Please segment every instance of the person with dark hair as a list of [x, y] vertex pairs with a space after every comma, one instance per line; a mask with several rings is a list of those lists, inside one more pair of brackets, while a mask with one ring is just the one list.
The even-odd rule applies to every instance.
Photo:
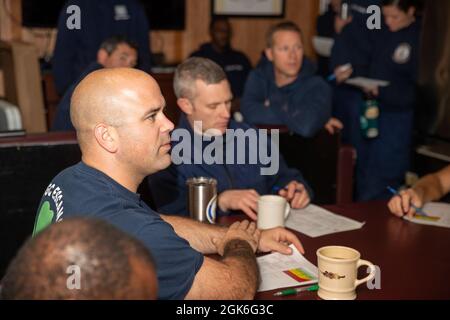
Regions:
[[224, 70], [231, 86], [231, 90], [235, 99], [241, 98], [247, 77], [252, 68], [249, 60], [245, 54], [232, 48], [231, 44], [232, 32], [232, 28], [228, 19], [223, 17], [213, 17], [210, 22], [209, 31], [211, 39], [211, 42], [202, 44], [199, 49], [190, 55], [192, 57], [201, 57], [210, 59], [220, 65]]
[[[138, 47], [136, 43], [132, 41], [128, 40], [129, 39], [125, 36], [121, 35], [116, 35], [106, 39], [106, 40], [101, 43], [99, 50], [104, 50], [108, 56], [110, 56], [117, 50], [120, 45], [125, 44], [136, 51], [136, 55], [138, 51]], [[99, 60], [103, 60], [104, 58], [98, 56], [104, 54], [100, 52], [97, 52], [97, 59]], [[125, 56], [118, 57], [120, 60], [124, 60]], [[133, 67], [136, 65], [137, 61], [133, 61], [134, 62]], [[106, 68], [109, 65], [105, 65]], [[137, 60], [137, 56], [136, 59]]]
[[[171, 163], [170, 148], [170, 133], [175, 126], [164, 116], [165, 100], [156, 81], [145, 72], [130, 68], [105, 68], [90, 73], [77, 86], [72, 97], [70, 113], [83, 158], [79, 163], [60, 172], [49, 184], [42, 197], [37, 213], [34, 234], [38, 233], [52, 223], [74, 216], [89, 216], [107, 221], [141, 241], [153, 255], [157, 270], [160, 299], [251, 299], [256, 293], [259, 275], [255, 254], [257, 249], [263, 252], [277, 251], [287, 254], [293, 253], [286, 243], [294, 243], [300, 252], [304, 250], [295, 235], [283, 228], [260, 231], [253, 222], [243, 221], [232, 224], [229, 228], [216, 225], [207, 225], [187, 218], [160, 214], [149, 208], [136, 192], [145, 177], [168, 167]], [[218, 260], [203, 255], [218, 253], [223, 257]]]
[[[197, 164], [194, 160], [195, 155], [191, 154], [180, 164], [173, 164], [168, 168], [152, 175], [148, 179], [151, 191], [158, 210], [174, 214], [188, 216], [187, 194], [186, 181], [190, 178], [201, 176], [215, 178], [217, 182], [218, 200], [218, 216], [228, 215], [235, 211], [242, 212], [255, 221], [257, 217], [257, 203], [260, 195], [269, 194], [278, 187], [277, 193], [285, 198], [294, 209], [304, 208], [308, 205], [312, 196], [312, 190], [298, 170], [288, 167], [282, 157], [278, 160], [277, 171], [266, 175], [261, 174], [261, 168], [265, 167], [259, 160], [254, 163], [238, 163], [238, 150], [245, 150], [245, 154], [249, 155], [252, 149], [250, 143], [258, 145], [260, 155], [265, 147], [273, 155], [279, 153], [275, 146], [270, 146], [270, 139], [266, 147], [261, 146], [259, 135], [255, 134], [253, 142], [239, 142], [239, 137], [231, 137], [225, 133], [227, 129], [249, 133], [255, 132], [246, 124], [237, 122], [231, 119], [231, 100], [232, 96], [226, 76], [221, 67], [209, 59], [194, 57], [187, 60], [178, 66], [174, 78], [174, 87], [178, 105], [183, 113], [176, 129], [187, 130], [191, 136], [205, 136], [212, 130], [217, 130], [213, 140], [202, 143], [200, 152], [202, 153], [220, 139], [227, 141], [227, 145], [223, 147], [223, 159], [234, 158], [228, 162], [209, 164], [205, 163]], [[196, 122], [202, 122], [201, 132], [193, 127]], [[192, 151], [196, 149], [195, 138], [189, 141]], [[179, 143], [172, 143], [174, 148]]]
[[[339, 44], [341, 52], [347, 53], [351, 63], [355, 66], [355, 73], [366, 77], [388, 81], [389, 85], [385, 87], [375, 87], [364, 89], [364, 91], [352, 89], [352, 98], [341, 96], [341, 103], [340, 110], [346, 109], [349, 113], [342, 119], [345, 127], [350, 128], [349, 134], [351, 142], [357, 150], [356, 191], [357, 200], [364, 201], [379, 199], [389, 199], [391, 195], [386, 187], [391, 186], [397, 189], [402, 185], [406, 173], [409, 167], [412, 139], [414, 109], [416, 100], [416, 89], [419, 58], [419, 47], [421, 28], [421, 21], [416, 17], [417, 1], [409, 0], [382, 0], [381, 4], [384, 20], [381, 30], [370, 31], [364, 22], [359, 26], [368, 37], [362, 39], [364, 50], [356, 50], [357, 46], [352, 43]], [[378, 124], [374, 136], [364, 135], [365, 122], [361, 122], [361, 106], [364, 102], [364, 96], [368, 97], [378, 105], [378, 111], [370, 116], [376, 118]], [[355, 19], [349, 26], [349, 30], [355, 21], [360, 19]], [[354, 55], [356, 60], [351, 61]]]
[[254, 70], [249, 75], [241, 102], [241, 110], [245, 122], [254, 125], [284, 125], [297, 134], [304, 137], [312, 137], [327, 124], [331, 116], [331, 89], [321, 77], [313, 75], [312, 68], [303, 68], [303, 39], [301, 29], [292, 22], [283, 22], [271, 27], [267, 33], [265, 54], [269, 61], [262, 63]]
[[68, 219], [52, 225], [34, 237], [27, 240], [10, 264], [2, 282], [1, 298], [8, 300], [40, 300], [69, 299], [73, 300], [128, 299], [156, 299], [158, 286], [156, 275], [156, 269], [151, 254], [139, 241], [121, 231], [115, 227], [101, 220], [79, 217]]
[[54, 78], [56, 89], [59, 95], [63, 96], [68, 89], [80, 76], [92, 61], [96, 60], [96, 54], [103, 40], [115, 35], [123, 35], [138, 45], [139, 57], [138, 68], [146, 72], [150, 72], [151, 63], [150, 50], [149, 27], [145, 11], [137, 0], [68, 0], [59, 14], [57, 36], [54, 53], [52, 60]]
[[135, 67], [138, 57], [138, 52], [137, 45], [123, 36], [117, 35], [119, 36], [113, 36], [103, 41], [97, 53], [97, 57], [96, 61], [91, 63], [84, 71], [79, 78], [67, 91], [58, 105], [51, 129], [51, 131], [75, 131], [75, 130], [70, 119], [70, 103], [73, 92], [80, 81], [90, 73], [96, 70], [103, 68], [131, 67]]

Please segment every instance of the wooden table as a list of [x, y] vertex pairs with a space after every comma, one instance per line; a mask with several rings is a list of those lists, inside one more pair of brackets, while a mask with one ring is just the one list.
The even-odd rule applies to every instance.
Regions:
[[22, 136], [12, 137], [5, 137], [0, 139], [0, 148], [8, 148], [12, 147], [16, 148], [36, 146], [64, 145], [73, 144], [77, 144], [76, 132], [47, 132], [45, 133], [41, 133], [27, 134]]
[[[379, 267], [381, 272], [380, 279], [381, 288], [369, 290], [365, 284], [358, 287], [357, 291], [358, 299], [450, 299], [450, 229], [415, 224], [395, 217], [389, 213], [385, 202], [370, 202], [345, 205], [323, 206], [328, 210], [359, 221], [367, 221], [362, 229], [358, 230], [339, 233], [313, 238], [297, 233], [306, 251], [305, 258], [317, 265], [316, 250], [323, 246], [334, 245], [348, 246], [360, 251], [362, 259], [370, 261]], [[275, 299], [290, 300], [289, 299], [303, 300], [318, 299], [316, 292], [304, 292], [294, 296], [289, 296]], [[275, 290], [256, 294], [256, 299], [274, 299], [273, 293], [279, 290]], [[225, 217], [218, 221], [222, 223], [230, 223], [238, 218]], [[359, 278], [366, 276], [366, 271], [363, 266], [359, 271]]]

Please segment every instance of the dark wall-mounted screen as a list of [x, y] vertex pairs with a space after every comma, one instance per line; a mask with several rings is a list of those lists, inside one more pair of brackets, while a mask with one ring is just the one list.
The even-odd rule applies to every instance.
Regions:
[[185, 29], [185, 0], [140, 0], [146, 11], [149, 20], [150, 30], [181, 30]]
[[[185, 27], [185, 0], [139, 0], [146, 12], [151, 30], [183, 30]], [[56, 28], [57, 24], [59, 13], [67, 0], [22, 0], [22, 26], [29, 27]]]
[[59, 13], [67, 0], [22, 0], [22, 25], [26, 27], [34, 27], [51, 28], [55, 28], [57, 24]]

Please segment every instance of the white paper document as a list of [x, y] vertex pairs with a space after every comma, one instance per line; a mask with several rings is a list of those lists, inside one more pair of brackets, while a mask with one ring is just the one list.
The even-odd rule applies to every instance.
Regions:
[[356, 78], [351, 78], [345, 81], [345, 83], [351, 85], [356, 86], [362, 88], [370, 89], [376, 87], [384, 87], [389, 86], [390, 82], [382, 80], [366, 78], [364, 77], [354, 77]]
[[334, 44], [334, 39], [325, 37], [314, 36], [313, 39], [313, 44], [314, 48], [318, 55], [325, 57], [330, 57], [331, 55], [332, 48]]
[[418, 224], [422, 224], [443, 227], [450, 228], [450, 204], [446, 203], [436, 202], [426, 203], [422, 209], [429, 217], [425, 217], [416, 215], [415, 217], [411, 218], [405, 216], [406, 221], [407, 220]]
[[303, 257], [293, 245], [289, 246], [293, 249], [293, 254], [288, 256], [278, 253], [273, 253], [257, 258], [257, 261], [261, 276], [261, 282], [258, 291], [267, 291], [281, 288], [313, 284], [318, 282], [318, 271], [317, 267]]
[[364, 222], [359, 222], [333, 213], [315, 205], [311, 204], [303, 209], [292, 209], [285, 226], [313, 238], [329, 234], [359, 229], [366, 223]]

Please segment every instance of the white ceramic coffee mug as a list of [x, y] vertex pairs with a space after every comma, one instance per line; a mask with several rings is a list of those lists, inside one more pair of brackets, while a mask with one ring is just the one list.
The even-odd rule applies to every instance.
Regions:
[[[327, 246], [317, 250], [318, 265], [319, 273], [319, 289], [318, 294], [320, 298], [327, 300], [354, 300], [356, 297], [356, 289], [359, 285], [367, 282], [371, 280], [375, 277], [376, 270], [374, 265], [368, 261], [360, 259], [360, 253], [356, 250], [351, 248], [339, 246]], [[370, 274], [366, 277], [360, 280], [357, 279], [357, 271], [360, 266], [366, 266], [370, 268]]]
[[290, 207], [285, 198], [280, 196], [272, 195], [264, 195], [259, 198], [258, 203], [258, 208], [257, 227], [262, 230], [269, 229], [277, 227], [284, 227], [285, 223], [285, 220], [288, 216], [290, 212]]

